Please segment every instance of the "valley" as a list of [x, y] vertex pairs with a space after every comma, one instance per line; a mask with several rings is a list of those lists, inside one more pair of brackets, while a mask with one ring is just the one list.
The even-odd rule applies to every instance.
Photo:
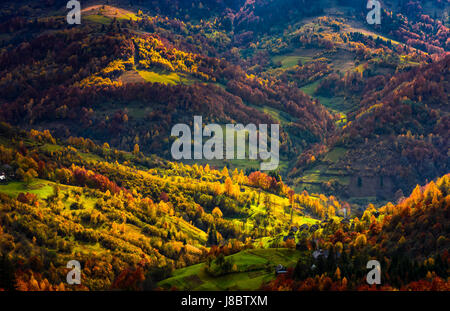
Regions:
[[[449, 217], [450, 38], [449, 1], [382, 1], [381, 24], [368, 25], [366, 1], [328, 0], [285, 0], [121, 1], [82, 1], [81, 25], [67, 25], [65, 0], [5, 2], [0, 7], [0, 290], [274, 290], [449, 290]], [[176, 138], [170, 133], [176, 123], [195, 129], [194, 116], [201, 116], [204, 124], [253, 124], [279, 124], [279, 164], [276, 170], [261, 171], [260, 160], [246, 159], [175, 160], [170, 149]], [[385, 283], [371, 286], [364, 281], [367, 260], [380, 260]], [[66, 284], [67, 261], [77, 259], [83, 266], [81, 286]]]

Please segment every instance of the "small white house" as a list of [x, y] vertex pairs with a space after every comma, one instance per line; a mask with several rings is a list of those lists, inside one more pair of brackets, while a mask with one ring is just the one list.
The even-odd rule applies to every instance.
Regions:
[[0, 181], [6, 181], [6, 175], [4, 173], [0, 173]]

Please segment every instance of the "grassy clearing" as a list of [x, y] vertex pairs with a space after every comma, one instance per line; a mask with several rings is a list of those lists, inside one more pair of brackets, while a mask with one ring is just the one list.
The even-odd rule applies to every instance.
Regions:
[[138, 74], [147, 82], [160, 83], [174, 85], [179, 84], [183, 84], [190, 85], [196, 82], [196, 80], [185, 75], [180, 73], [170, 72], [158, 71], [160, 72], [154, 71], [138, 70]]
[[[5, 185], [0, 185], [0, 193], [4, 193], [12, 197], [16, 197], [20, 193], [31, 193], [37, 195], [40, 200], [44, 200], [53, 194], [53, 189], [57, 184], [51, 181], [39, 179], [34, 179], [28, 186], [23, 182], [12, 182]], [[82, 204], [84, 209], [90, 209], [94, 208], [97, 199], [81, 195], [78, 203]], [[73, 186], [58, 184], [62, 195], [74, 190], [81, 192], [83, 188]], [[70, 197], [67, 199], [63, 199], [63, 203], [66, 209], [69, 209], [71, 204], [75, 203], [75, 200]]]
[[293, 118], [288, 114], [287, 113], [269, 106], [251, 106], [258, 110], [263, 112], [271, 116], [274, 120], [278, 121], [281, 125], [290, 123], [291, 122], [295, 121], [295, 119]]
[[297, 66], [300, 60], [302, 64], [304, 64], [313, 61], [312, 57], [308, 57], [297, 55], [277, 55], [273, 57], [272, 58], [273, 63], [281, 63], [281, 67], [284, 69], [292, 67]]
[[226, 257], [227, 259], [231, 259], [237, 267], [237, 272], [217, 277], [212, 277], [204, 271], [205, 264], [203, 263], [180, 269], [175, 271], [173, 276], [161, 282], [157, 285], [163, 288], [170, 288], [174, 286], [178, 289], [183, 290], [257, 290], [265, 283], [271, 280], [275, 277], [274, 269], [276, 265], [281, 264], [288, 267], [293, 267], [296, 263], [304, 254], [301, 252], [294, 250], [279, 248], [281, 249], [256, 249], [243, 251]]
[[109, 25], [110, 24], [112, 20], [109, 18], [102, 15], [94, 14], [90, 15], [88, 15], [83, 17], [84, 20], [88, 20], [88, 21], [105, 25]]
[[335, 162], [339, 160], [344, 156], [348, 149], [340, 147], [336, 147], [331, 150], [325, 155], [324, 160], [325, 161]]
[[303, 64], [314, 61], [314, 56], [320, 51], [317, 49], [297, 49], [292, 52], [273, 56], [271, 59], [273, 63], [281, 63], [282, 69], [293, 67], [298, 65], [299, 60]]
[[54, 183], [52, 182], [40, 179], [35, 179], [28, 185], [24, 182], [11, 182], [4, 185], [0, 185], [0, 192], [6, 194], [10, 196], [15, 197], [20, 193], [26, 193], [26, 192], [34, 194], [38, 196], [39, 198], [44, 199], [53, 193], [53, 187]]
[[352, 32], [359, 32], [375, 40], [375, 39], [379, 38], [386, 41], [390, 40], [393, 45], [404, 45], [404, 44], [390, 38], [383, 36], [365, 28], [365, 25], [360, 22], [354, 21], [349, 20], [347, 26], [345, 30], [347, 33]]
[[40, 147], [41, 150], [45, 152], [54, 152], [59, 151], [63, 149], [63, 147], [59, 145], [51, 144], [46, 143]]
[[320, 79], [312, 83], [306, 85], [300, 88], [303, 92], [310, 96], [313, 96], [316, 90], [322, 79]]
[[105, 160], [101, 157], [95, 154], [89, 153], [78, 152], [79, 154], [84, 160], [89, 161], [96, 162], [103, 161]]
[[319, 171], [319, 173], [315, 172], [311, 172], [310, 170], [306, 171], [305, 170], [303, 177], [302, 175], [301, 180], [302, 182], [311, 183], [320, 183], [328, 181], [328, 179], [325, 175], [324, 177]]
[[317, 98], [321, 104], [325, 106], [330, 112], [343, 114], [346, 120], [346, 113], [347, 113], [351, 110], [352, 106], [347, 102], [346, 102], [344, 98], [339, 96], [333, 97], [315, 96], [315, 98]]
[[85, 254], [92, 254], [94, 253], [99, 254], [106, 253], [109, 251], [104, 248], [98, 242], [94, 244], [78, 241], [77, 240], [78, 244], [72, 249], [72, 254], [80, 253]]

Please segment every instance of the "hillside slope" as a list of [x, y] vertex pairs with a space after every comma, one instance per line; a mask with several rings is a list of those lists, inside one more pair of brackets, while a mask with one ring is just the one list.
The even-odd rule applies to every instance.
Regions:
[[[223, 252], [233, 252], [262, 245], [262, 238], [287, 235], [291, 225], [313, 224], [319, 221], [304, 214], [305, 205], [298, 205], [291, 210], [287, 196], [291, 191], [280, 179], [263, 174], [244, 175], [242, 171], [230, 173], [226, 168], [220, 171], [201, 166], [167, 162], [155, 157], [149, 158], [138, 152], [130, 153], [112, 149], [105, 143], [101, 148], [88, 139], [70, 137], [67, 141], [56, 141], [48, 131], [19, 132], [5, 124], [1, 124], [0, 139], [0, 172], [8, 178], [0, 184], [0, 257], [14, 264], [15, 284], [22, 289], [57, 289], [65, 278], [67, 261], [76, 258], [83, 264], [83, 289], [99, 289], [124, 288], [122, 277], [132, 270], [140, 275], [136, 282], [141, 282], [145, 272], [163, 267], [167, 271], [204, 261], [213, 247], [221, 246]], [[336, 201], [332, 198], [323, 198], [315, 204], [325, 210]], [[40, 286], [35, 288], [36, 279]]]

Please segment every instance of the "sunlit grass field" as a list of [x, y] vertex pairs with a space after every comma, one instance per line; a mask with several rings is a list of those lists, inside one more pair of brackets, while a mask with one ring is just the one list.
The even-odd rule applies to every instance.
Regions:
[[297, 262], [301, 257], [306, 255], [299, 251], [283, 248], [273, 249], [253, 249], [240, 252], [226, 257], [228, 259], [237, 266], [237, 272], [231, 273], [217, 277], [213, 277], [207, 274], [205, 270], [205, 263], [198, 264], [181, 269], [175, 271], [173, 276], [160, 282], [158, 286], [169, 289], [175, 287], [180, 290], [257, 290], [265, 283], [275, 278], [275, 266], [279, 264], [288, 267], [294, 267]]

